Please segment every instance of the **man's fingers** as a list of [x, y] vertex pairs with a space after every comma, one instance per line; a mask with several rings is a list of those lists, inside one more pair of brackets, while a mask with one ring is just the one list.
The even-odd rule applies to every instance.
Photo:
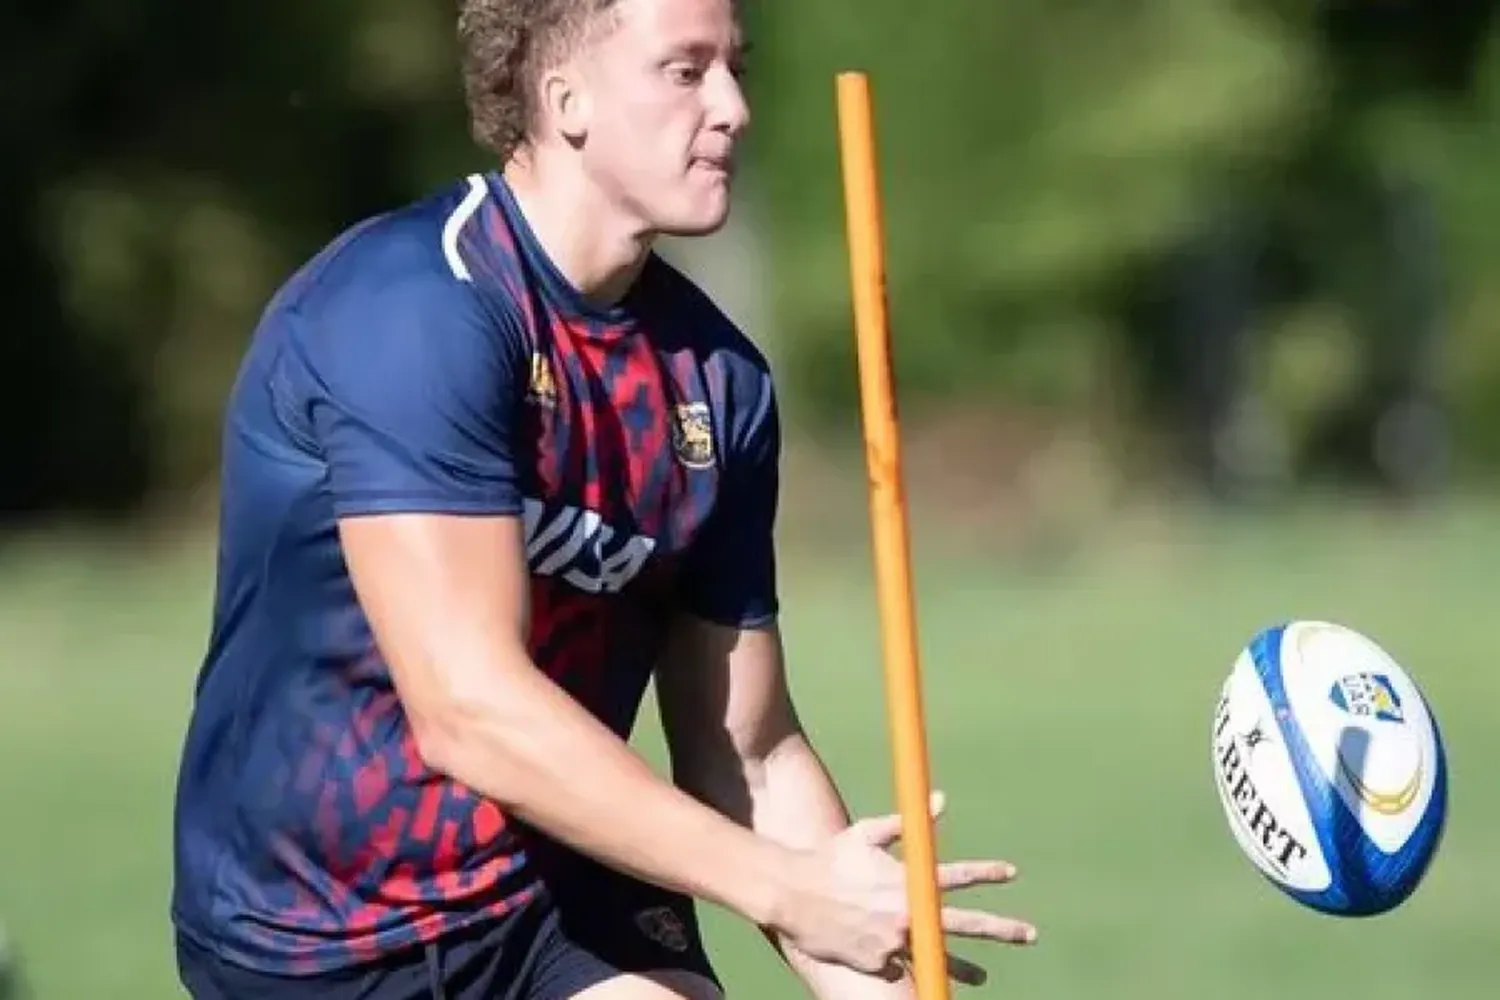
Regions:
[[1002, 884], [1014, 880], [1018, 873], [1015, 866], [1007, 862], [995, 860], [996, 861], [963, 861], [943, 863], [939, 865], [937, 874], [939, 887], [945, 891], [965, 888], [985, 884]]
[[999, 916], [982, 911], [949, 907], [945, 907], [941, 913], [944, 932], [960, 937], [989, 940], [1002, 943], [1029, 944], [1036, 942], [1037, 932], [1033, 926], [1023, 921]]
[[[958, 956], [949, 953], [946, 957], [947, 974], [951, 979], [965, 986], [980, 986], [987, 982], [987, 971], [980, 966]], [[878, 975], [888, 981], [897, 981], [904, 977], [914, 964], [910, 951], [903, 951], [891, 957]]]
[[958, 956], [949, 954], [947, 958], [949, 976], [955, 981], [966, 986], [983, 986], [987, 980], [987, 971], [983, 968]]
[[[872, 846], [881, 847], [891, 846], [902, 837], [903, 820], [899, 813], [881, 816], [865, 818], [853, 824], [861, 839]], [[934, 791], [930, 797], [929, 808], [930, 814], [934, 820], [940, 817], [946, 806], [946, 797], [942, 791]]]
[[894, 843], [900, 837], [902, 825], [901, 817], [895, 814], [860, 819], [853, 824], [849, 832], [856, 835], [861, 841], [876, 847], [885, 847]]

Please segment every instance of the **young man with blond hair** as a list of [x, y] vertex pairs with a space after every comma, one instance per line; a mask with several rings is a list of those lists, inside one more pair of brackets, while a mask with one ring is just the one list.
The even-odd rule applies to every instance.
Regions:
[[[181, 976], [193, 997], [413, 1000], [712, 1000], [721, 992], [700, 937], [692, 900], [713, 901], [761, 927], [820, 1000], [910, 998], [904, 870], [886, 849], [900, 831], [894, 815], [853, 822], [797, 719], [783, 672], [773, 540], [781, 430], [771, 376], [763, 356], [692, 283], [652, 253], [659, 234], [707, 235], [726, 221], [737, 143], [750, 118], [738, 79], [744, 44], [732, 0], [465, 0], [458, 19], [474, 133], [501, 167], [346, 231], [279, 290], [258, 327], [234, 388], [226, 419], [220, 559], [214, 622], [179, 774], [174, 911]], [[661, 780], [626, 742], [650, 678], [656, 679], [675, 780]], [[1030, 941], [1027, 924], [956, 907], [945, 913], [948, 932], [999, 941]], [[1007, 881], [1010, 865], [981, 860], [943, 865], [945, 888]], [[955, 959], [954, 976], [972, 981], [979, 971]]]

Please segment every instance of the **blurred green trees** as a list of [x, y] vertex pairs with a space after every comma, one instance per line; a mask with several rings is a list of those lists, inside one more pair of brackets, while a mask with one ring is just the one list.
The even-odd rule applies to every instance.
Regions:
[[[914, 414], [937, 402], [1001, 403], [1131, 426], [1163, 412], [1146, 405], [1175, 390], [1159, 333], [1137, 306], [1164, 263], [1224, 209], [1309, 220], [1365, 217], [1349, 177], [1396, 178], [1431, 197], [1439, 224], [1427, 260], [1441, 288], [1441, 389], [1455, 413], [1458, 452], [1470, 470], [1500, 464], [1500, 298], [1486, 278], [1500, 260], [1500, 67], [1483, 7], [1441, 21], [1411, 2], [1290, 4], [1277, 0], [1019, 0], [918, 5], [885, 0], [747, 5], [756, 46], [750, 82], [756, 105], [745, 211], [768, 245], [773, 330], [757, 332], [781, 359], [790, 411], [810, 426], [849, 427], [855, 390], [832, 83], [838, 69], [865, 68], [876, 84], [899, 375]], [[0, 16], [6, 155], [0, 159], [0, 212], [10, 326], [0, 348], [11, 384], [2, 404], [9, 462], [0, 483], [0, 509], [13, 514], [64, 507], [118, 509], [199, 485], [213, 473], [222, 395], [264, 298], [292, 267], [340, 228], [485, 162], [468, 142], [453, 55], [451, 5], [375, 0], [208, 5], [177, 0], [8, 5]], [[1316, 281], [1288, 306], [1258, 314], [1259, 334], [1276, 331], [1254, 373], [1279, 411], [1297, 416], [1337, 387], [1361, 349], [1355, 310]], [[1360, 226], [1293, 227], [1296, 251], [1362, 273]]]

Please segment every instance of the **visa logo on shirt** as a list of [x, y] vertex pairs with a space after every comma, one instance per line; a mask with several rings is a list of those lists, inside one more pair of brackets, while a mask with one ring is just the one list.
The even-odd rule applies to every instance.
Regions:
[[524, 529], [528, 562], [532, 573], [559, 577], [579, 590], [589, 593], [613, 593], [621, 590], [640, 574], [656, 546], [656, 541], [650, 537], [626, 534], [605, 523], [599, 512], [565, 505], [548, 506], [533, 498], [525, 498], [523, 506]]

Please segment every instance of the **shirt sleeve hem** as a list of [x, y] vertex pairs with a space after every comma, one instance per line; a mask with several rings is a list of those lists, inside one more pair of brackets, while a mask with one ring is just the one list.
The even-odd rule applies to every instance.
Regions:
[[757, 609], [747, 613], [717, 612], [701, 608], [687, 607], [688, 614], [708, 623], [728, 628], [747, 630], [762, 630], [772, 625], [778, 620], [779, 612], [777, 608]]
[[513, 516], [521, 514], [523, 509], [521, 499], [515, 496], [464, 498], [408, 495], [370, 496], [342, 498], [334, 501], [334, 513], [340, 517], [404, 513], [422, 513], [482, 516]]

